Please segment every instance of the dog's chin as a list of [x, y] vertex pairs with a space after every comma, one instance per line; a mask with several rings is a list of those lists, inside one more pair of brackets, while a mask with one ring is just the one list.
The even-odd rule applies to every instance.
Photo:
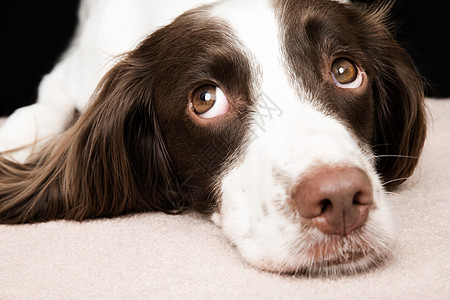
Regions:
[[315, 236], [308, 245], [299, 245], [297, 249], [291, 249], [290, 253], [290, 257], [276, 258], [271, 259], [266, 256], [265, 259], [248, 261], [249, 263], [258, 269], [279, 274], [292, 275], [300, 275], [314, 277], [336, 277], [346, 275], [354, 275], [367, 272], [374, 269], [382, 267], [388, 261], [393, 259], [394, 255], [394, 238], [389, 238], [385, 236], [382, 238], [374, 238], [374, 234], [368, 234], [367, 230], [359, 229], [349, 235], [344, 236], [319, 234], [321, 238], [317, 239], [318, 233], [314, 232]]
[[388, 258], [385, 256], [379, 256], [371, 252], [368, 253], [357, 252], [346, 255], [337, 257], [330, 260], [320, 260], [312, 261], [309, 266], [304, 266], [290, 272], [286, 272], [286, 274], [294, 274], [304, 275], [312, 277], [335, 277], [347, 275], [355, 275], [360, 273], [364, 273], [373, 269], [381, 267], [385, 263]]

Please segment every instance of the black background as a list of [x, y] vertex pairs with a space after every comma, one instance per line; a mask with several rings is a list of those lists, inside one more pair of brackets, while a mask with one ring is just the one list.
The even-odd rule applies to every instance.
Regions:
[[[450, 97], [450, 6], [448, 1], [436, 0], [425, 1], [421, 0], [395, 0], [389, 19], [396, 28], [394, 32], [397, 39], [408, 51], [412, 56], [426, 82], [426, 95], [430, 97]], [[357, 0], [353, 1], [367, 4], [371, 4], [377, 1], [373, 0]]]
[[[0, 81], [0, 115], [7, 115], [13, 112], [18, 107], [33, 103], [36, 99], [37, 87], [43, 75], [49, 72], [62, 52], [66, 48], [75, 29], [78, 0], [45, 0], [41, 1], [31, 0], [24, 1], [18, 0], [0, 0], [0, 46], [1, 70], [2, 75]], [[427, 83], [426, 95], [432, 97], [450, 97], [450, 23], [446, 1], [427, 1], [397, 0], [391, 13], [391, 20], [395, 26], [397, 39], [405, 46], [414, 59]], [[369, 5], [374, 0], [356, 0]]]

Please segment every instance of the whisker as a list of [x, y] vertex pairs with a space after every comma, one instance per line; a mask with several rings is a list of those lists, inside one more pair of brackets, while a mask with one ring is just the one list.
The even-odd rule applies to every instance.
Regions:
[[402, 158], [419, 159], [419, 158], [420, 157], [416, 156], [400, 155], [388, 154], [384, 155], [376, 155], [377, 158], [391, 157]]
[[385, 194], [390, 195], [398, 196], [401, 194], [398, 193], [386, 191]]
[[384, 186], [385, 186], [393, 182], [399, 181], [403, 181], [408, 179], [408, 177], [403, 177], [401, 178], [393, 179], [385, 182], [381, 185]]
[[374, 147], [389, 146], [392, 144], [390, 143], [379, 143], [381, 144], [377, 144], [371, 145]]

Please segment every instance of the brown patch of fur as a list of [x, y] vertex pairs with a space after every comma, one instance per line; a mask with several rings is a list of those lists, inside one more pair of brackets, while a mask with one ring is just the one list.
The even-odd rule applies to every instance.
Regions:
[[[129, 53], [106, 74], [98, 87], [91, 104], [72, 127], [24, 164], [14, 163], [0, 156], [0, 223], [20, 223], [42, 221], [58, 218], [81, 220], [89, 218], [118, 216], [125, 213], [155, 210], [167, 212], [177, 212], [190, 207], [201, 210], [209, 207], [214, 199], [210, 199], [214, 179], [227, 158], [238, 148], [245, 133], [245, 119], [249, 106], [249, 93], [250, 67], [246, 57], [232, 41], [237, 40], [225, 24], [212, 22], [203, 10], [187, 12], [169, 25], [155, 32]], [[233, 116], [215, 126], [200, 126], [191, 120], [187, 112], [189, 93], [198, 86], [206, 83], [218, 84], [226, 92], [233, 110], [229, 113]], [[214, 152], [211, 157], [203, 152], [209, 144]]]

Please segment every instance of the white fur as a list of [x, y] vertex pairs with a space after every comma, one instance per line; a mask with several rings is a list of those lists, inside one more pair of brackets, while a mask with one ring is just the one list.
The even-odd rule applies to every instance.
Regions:
[[[215, 222], [222, 227], [227, 237], [235, 244], [246, 261], [259, 268], [281, 272], [301, 270], [305, 267], [318, 272], [314, 259], [308, 251], [312, 247], [331, 243], [339, 252], [345, 252], [347, 245], [361, 242], [359, 238], [348, 237], [338, 241], [329, 241], [329, 237], [314, 228], [308, 226], [289, 204], [289, 192], [307, 171], [322, 165], [341, 165], [357, 167], [368, 175], [373, 186], [375, 204], [368, 221], [360, 233], [360, 237], [371, 243], [374, 253], [355, 263], [341, 264], [335, 271], [330, 267], [330, 272], [349, 271], [366, 267], [374, 257], [386, 255], [392, 243], [395, 232], [389, 207], [385, 200], [382, 186], [372, 165], [372, 157], [359, 147], [357, 141], [341, 123], [325, 114], [321, 108], [313, 105], [315, 99], [289, 80], [280, 49], [279, 30], [270, 1], [250, 1], [234, 0], [219, 2], [211, 11], [212, 15], [223, 19], [230, 24], [254, 61], [254, 67], [258, 75], [254, 84], [255, 91], [260, 91], [258, 111], [253, 115], [253, 125], [249, 133], [251, 138], [238, 165], [230, 165], [218, 184], [222, 197], [219, 206], [219, 211], [214, 217]], [[99, 80], [114, 65], [116, 56], [132, 49], [146, 36], [158, 28], [167, 24], [184, 11], [210, 1], [173, 0], [169, 1], [125, 0], [99, 0], [95, 1], [83, 1], [80, 11], [81, 24], [72, 45], [52, 72], [45, 77], [39, 88], [38, 104], [20, 109], [12, 115], [0, 130], [0, 151], [7, 150], [55, 135], [61, 132], [74, 109], [84, 110]], [[30, 152], [30, 148], [12, 155], [22, 162]], [[273, 111], [267, 111], [267, 105], [272, 105]], [[331, 255], [327, 259], [332, 260], [336, 257]]]

